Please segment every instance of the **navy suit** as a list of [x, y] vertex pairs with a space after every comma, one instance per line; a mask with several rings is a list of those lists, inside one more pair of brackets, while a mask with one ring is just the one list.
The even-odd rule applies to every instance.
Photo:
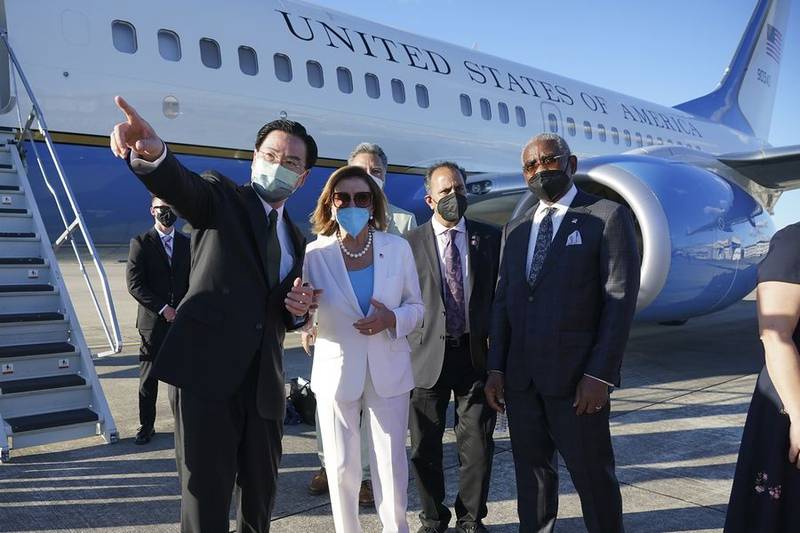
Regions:
[[[577, 384], [587, 374], [618, 386], [622, 358], [636, 304], [639, 285], [640, 262], [633, 222], [627, 207], [578, 191], [553, 239], [534, 286], [528, 284], [527, 256], [533, 216], [539, 204], [505, 226], [500, 270], [493, 308], [488, 368], [505, 374], [505, 393], [517, 481], [520, 531], [551, 532], [556, 518], [558, 487], [556, 449], [563, 455], [581, 500], [588, 531], [607, 533], [622, 531], [621, 501], [608, 425], [609, 405], [597, 413], [577, 416], [572, 406]], [[567, 237], [576, 231], [581, 235], [581, 244], [567, 246]]]

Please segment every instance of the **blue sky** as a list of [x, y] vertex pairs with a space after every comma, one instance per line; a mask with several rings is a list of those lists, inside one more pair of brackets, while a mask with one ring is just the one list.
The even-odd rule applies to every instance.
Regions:
[[[643, 2], [639, 0], [615, 0], [611, 2], [592, 2], [588, 0], [562, 0], [556, 3], [537, 0], [504, 0], [499, 2], [479, 0], [312, 0], [316, 3], [404, 30], [468, 47], [476, 46], [481, 51], [665, 105], [673, 105], [707, 93], [717, 85], [734, 52], [755, 5], [755, 0], [671, 0], [667, 2]], [[776, 146], [800, 145], [800, 104], [797, 95], [800, 84], [800, 2], [795, 0], [784, 40], [783, 56], [769, 142]], [[800, 220], [800, 190], [784, 194], [776, 207], [775, 220], [778, 227]]]

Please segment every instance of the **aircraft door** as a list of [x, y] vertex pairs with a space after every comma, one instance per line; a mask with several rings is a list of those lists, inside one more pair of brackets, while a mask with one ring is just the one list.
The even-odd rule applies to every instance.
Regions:
[[564, 137], [566, 137], [564, 130], [561, 112], [557, 106], [550, 102], [542, 102], [541, 107], [543, 126], [542, 131], [548, 133], [555, 133]]

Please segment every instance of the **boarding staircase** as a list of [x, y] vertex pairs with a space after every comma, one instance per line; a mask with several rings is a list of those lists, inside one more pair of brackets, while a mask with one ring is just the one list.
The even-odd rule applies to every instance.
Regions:
[[[0, 50], [4, 45], [9, 53], [13, 71], [25, 87], [25, 93], [17, 94], [17, 108], [26, 102], [32, 107], [24, 125], [18, 108], [20, 126], [12, 131], [0, 131], [0, 462], [9, 462], [9, 450], [99, 435], [110, 444], [118, 439], [114, 421], [96, 373], [91, 351], [84, 337], [41, 217], [29, 183], [25, 160], [38, 163], [40, 173], [58, 208], [65, 230], [56, 240], [57, 245], [70, 244], [110, 344], [110, 349], [101, 355], [117, 354], [123, 347], [106, 277], [57, 155], [40, 108], [4, 34], [0, 34]], [[104, 316], [81, 256], [88, 252], [92, 259], [103, 287], [108, 318]], [[56, 168], [57, 181], [48, 174], [46, 168]], [[50, 157], [47, 166], [40, 152], [45, 152]], [[56, 186], [60, 180], [60, 194], [56, 194]], [[80, 248], [76, 240], [79, 236], [83, 241]], [[23, 154], [31, 150], [29, 158]]]

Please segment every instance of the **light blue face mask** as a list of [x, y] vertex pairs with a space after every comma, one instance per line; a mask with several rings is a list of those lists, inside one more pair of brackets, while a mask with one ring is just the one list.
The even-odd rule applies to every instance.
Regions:
[[370, 212], [368, 208], [351, 207], [337, 209], [336, 220], [341, 228], [352, 237], [359, 235], [370, 219]]
[[285, 200], [293, 193], [300, 178], [298, 174], [277, 163], [270, 163], [259, 157], [256, 160], [252, 168], [251, 175], [251, 181], [254, 189], [262, 199], [268, 203], [273, 203]]

